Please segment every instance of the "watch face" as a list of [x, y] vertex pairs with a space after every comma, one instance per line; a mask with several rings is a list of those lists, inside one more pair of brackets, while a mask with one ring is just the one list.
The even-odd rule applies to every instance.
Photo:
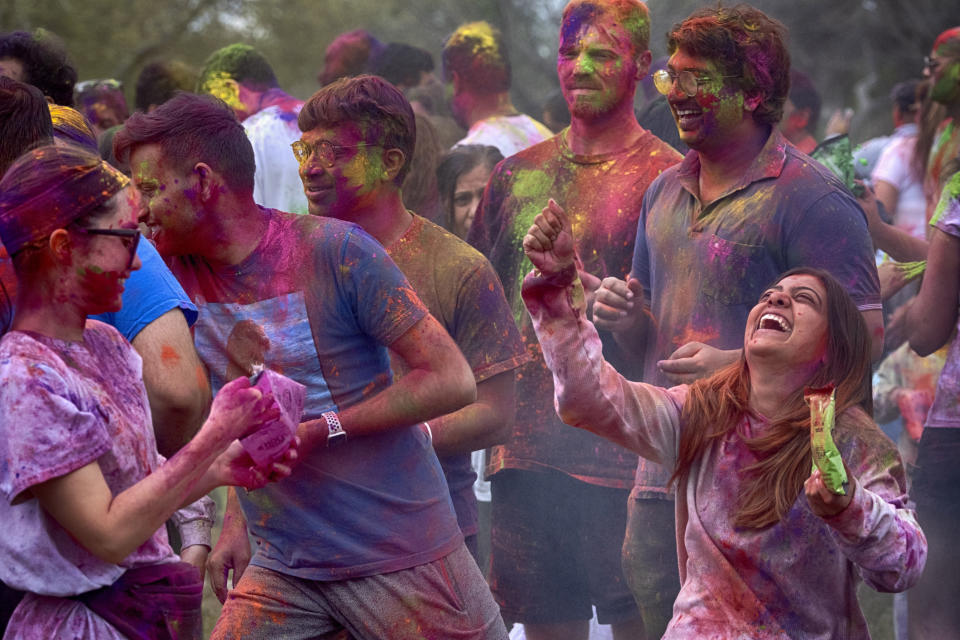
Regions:
[[328, 435], [327, 444], [328, 447], [334, 447], [346, 442], [346, 438], [347, 434], [341, 430], [336, 432], [332, 432]]

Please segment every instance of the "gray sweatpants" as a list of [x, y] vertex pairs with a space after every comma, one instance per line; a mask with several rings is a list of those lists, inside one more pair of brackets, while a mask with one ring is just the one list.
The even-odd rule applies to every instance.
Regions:
[[439, 560], [401, 571], [355, 579], [329, 582], [305, 580], [255, 566], [248, 567], [235, 589], [231, 591], [210, 640], [241, 638], [253, 640], [299, 640], [352, 638], [356, 640], [506, 640], [508, 636], [498, 608], [480, 571], [466, 547], [462, 546]]

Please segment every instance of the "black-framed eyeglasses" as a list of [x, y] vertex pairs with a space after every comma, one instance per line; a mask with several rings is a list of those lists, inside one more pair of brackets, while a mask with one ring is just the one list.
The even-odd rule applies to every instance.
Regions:
[[136, 252], [141, 238], [141, 232], [137, 229], [112, 229], [75, 227], [79, 232], [94, 235], [112, 236], [124, 238], [129, 251], [129, 259], [125, 269], [129, 270], [132, 266], [136, 256]]
[[939, 67], [942, 62], [928, 55], [923, 57], [923, 68], [928, 71], [932, 73]]
[[688, 70], [684, 70], [676, 73], [666, 69], [662, 69], [657, 71], [652, 75], [655, 87], [660, 94], [664, 95], [668, 95], [676, 82], [687, 97], [695, 97], [698, 93], [701, 85], [716, 79], [723, 79], [737, 77], [735, 76], [714, 76], [702, 77], [697, 75], [694, 71]]
[[338, 149], [352, 149], [377, 146], [363, 142], [353, 145], [341, 145], [333, 143], [327, 140], [321, 140], [312, 144], [299, 139], [291, 144], [291, 148], [298, 163], [302, 165], [306, 163], [314, 152], [320, 161], [326, 168], [332, 168], [335, 163]]

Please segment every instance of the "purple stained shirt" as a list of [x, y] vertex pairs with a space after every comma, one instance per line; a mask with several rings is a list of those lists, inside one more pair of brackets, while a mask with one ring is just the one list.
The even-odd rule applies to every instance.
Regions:
[[[733, 525], [745, 467], [757, 459], [743, 439], [760, 435], [767, 426], [766, 420], [743, 417], [738, 427], [712, 443], [676, 487], [676, 530], [681, 587], [664, 639], [669, 640], [700, 638], [723, 639], [869, 639], [869, 632], [855, 595], [861, 578], [878, 591], [904, 591], [917, 581], [926, 561], [927, 544], [907, 497], [904, 470], [895, 446], [858, 408], [839, 416], [835, 437], [842, 456], [852, 474], [853, 500], [845, 510], [831, 518], [820, 518], [812, 512], [802, 491], [780, 523], [761, 529], [741, 529]], [[586, 320], [583, 287], [572, 270], [551, 278], [528, 276], [522, 293], [554, 379], [558, 410], [570, 425], [587, 428], [671, 469], [676, 463], [680, 433], [686, 427], [680, 418], [688, 387], [667, 389], [623, 379], [603, 358], [599, 337], [593, 324]]]
[[[533, 471], [556, 470], [591, 484], [620, 489], [631, 489], [638, 464], [636, 456], [586, 432], [569, 430], [555, 414], [551, 379], [520, 296], [523, 275], [531, 266], [522, 249], [522, 240], [536, 217], [553, 197], [570, 216], [575, 240], [584, 270], [600, 278], [609, 276], [624, 277], [630, 269], [637, 223], [645, 191], [660, 174], [678, 162], [682, 156], [647, 131], [629, 146], [611, 153], [588, 155], [574, 153], [566, 143], [566, 131], [500, 162], [492, 174], [467, 240], [489, 259], [500, 278], [530, 358], [518, 372], [516, 425], [505, 444], [495, 447], [487, 470], [488, 476], [507, 468]], [[607, 357], [628, 377], [635, 378], [640, 372], [635, 354], [624, 352], [608, 333], [604, 340]], [[670, 474], [642, 460], [640, 465], [659, 478], [651, 497], [664, 498], [668, 494], [663, 487]]]
[[[31, 487], [97, 462], [112, 493], [116, 495], [150, 474], [163, 460], [157, 452], [145, 388], [142, 382], [142, 362], [140, 357], [114, 328], [90, 319], [81, 342], [69, 342], [20, 331], [10, 331], [0, 341], [0, 485], [0, 519], [6, 530], [0, 538], [0, 579], [10, 587], [31, 592], [18, 607], [5, 637], [70, 637], [113, 637], [110, 626], [80, 603], [63, 598], [112, 584], [126, 569], [180, 560], [169, 546], [165, 528], [160, 529], [118, 565], [102, 561], [81, 545], [42, 508], [30, 491]], [[195, 536], [184, 543], [195, 543]]]
[[[268, 226], [256, 249], [237, 266], [212, 265], [196, 255], [173, 258], [171, 268], [200, 310], [194, 330], [197, 351], [209, 372], [214, 390], [240, 375], [250, 375], [257, 365], [272, 369], [308, 387], [302, 421], [318, 419], [324, 411], [341, 411], [385, 389], [393, 381], [387, 348], [429, 313], [384, 248], [358, 226], [328, 217], [303, 216], [260, 208]], [[413, 424], [351, 439], [331, 451], [321, 445], [303, 453], [291, 476], [256, 491], [238, 493], [256, 548], [251, 564], [309, 580], [341, 580], [402, 570], [439, 559], [456, 549], [462, 540], [440, 464], [422, 424]]]

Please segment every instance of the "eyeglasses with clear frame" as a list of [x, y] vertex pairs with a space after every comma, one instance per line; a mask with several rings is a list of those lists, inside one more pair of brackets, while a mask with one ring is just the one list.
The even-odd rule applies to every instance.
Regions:
[[362, 142], [355, 145], [341, 145], [333, 143], [327, 140], [320, 140], [312, 144], [302, 140], [298, 140], [291, 143], [291, 148], [296, 159], [301, 166], [305, 164], [314, 152], [325, 168], [332, 168], [336, 163], [337, 150], [344, 149], [354, 149], [373, 146], [365, 142]]
[[95, 228], [73, 227], [80, 232], [91, 235], [95, 235], [112, 236], [124, 238], [129, 250], [129, 258], [125, 270], [129, 270], [132, 266], [136, 256], [136, 252], [142, 235], [138, 229], [111, 229]]
[[687, 97], [695, 97], [700, 90], [700, 86], [715, 79], [723, 79], [737, 77], [735, 76], [716, 76], [702, 77], [697, 75], [694, 71], [688, 70], [684, 70], [676, 73], [666, 69], [660, 69], [652, 75], [655, 86], [658, 92], [664, 95], [668, 95], [676, 82]]

